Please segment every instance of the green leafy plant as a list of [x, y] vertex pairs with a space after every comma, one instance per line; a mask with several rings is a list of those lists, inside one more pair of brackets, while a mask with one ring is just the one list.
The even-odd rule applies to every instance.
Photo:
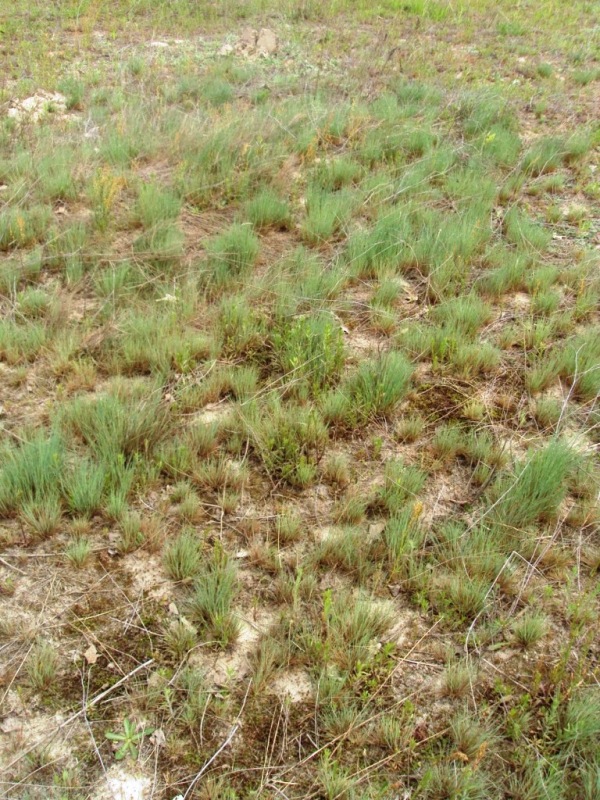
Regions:
[[315, 409], [308, 407], [283, 406], [279, 400], [273, 400], [265, 408], [262, 417], [247, 421], [250, 440], [266, 469], [272, 477], [281, 478], [293, 485], [302, 488], [310, 484], [316, 476], [316, 465], [320, 459], [328, 439], [327, 430], [319, 414]]
[[297, 382], [305, 383], [313, 394], [317, 393], [328, 385], [334, 383], [340, 376], [344, 363], [344, 349], [341, 328], [330, 315], [320, 313], [284, 322], [273, 335], [273, 344], [277, 358], [282, 368], [288, 375], [292, 386]]
[[115, 755], [115, 760], [122, 760], [129, 756], [132, 760], [137, 760], [139, 752], [139, 745], [145, 737], [151, 735], [155, 729], [151, 728], [144, 728], [140, 730], [138, 726], [126, 717], [123, 721], [123, 728], [122, 732], [107, 731], [104, 736], [114, 743]]

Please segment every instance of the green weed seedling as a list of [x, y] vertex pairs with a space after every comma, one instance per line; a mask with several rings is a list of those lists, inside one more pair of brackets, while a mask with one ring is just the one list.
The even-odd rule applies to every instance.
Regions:
[[145, 737], [151, 735], [155, 729], [150, 727], [140, 730], [138, 726], [126, 717], [123, 721], [123, 732], [106, 731], [105, 737], [114, 743], [115, 755], [115, 760], [122, 760], [128, 757], [136, 761], [139, 753], [139, 745]]

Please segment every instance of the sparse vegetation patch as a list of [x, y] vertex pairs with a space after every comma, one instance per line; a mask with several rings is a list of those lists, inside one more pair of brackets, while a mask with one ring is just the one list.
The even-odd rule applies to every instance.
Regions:
[[0, 550], [0, 796], [21, 800], [377, 800], [597, 800], [599, 777], [600, 368], [598, 10], [589, 0], [520, 2], [481, 0], [284, 0], [43, 2], [0, 4]]

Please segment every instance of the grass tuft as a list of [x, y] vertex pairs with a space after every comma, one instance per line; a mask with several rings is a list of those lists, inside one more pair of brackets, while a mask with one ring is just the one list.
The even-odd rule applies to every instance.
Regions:
[[559, 439], [555, 439], [543, 448], [535, 452], [525, 461], [518, 465], [513, 475], [499, 478], [493, 488], [492, 497], [497, 497], [493, 513], [494, 517], [500, 524], [516, 528], [523, 528], [538, 520], [551, 519], [555, 516], [561, 503], [566, 496], [568, 488], [567, 479], [575, 463], [573, 451]]
[[188, 613], [192, 621], [198, 624], [211, 644], [224, 648], [234, 643], [239, 633], [239, 624], [232, 611], [232, 604], [236, 594], [237, 574], [235, 567], [223, 551], [217, 548], [201, 565], [195, 581], [193, 593], [188, 603]]
[[7, 446], [4, 451], [0, 471], [0, 512], [4, 515], [9, 514], [21, 506], [30, 508], [32, 519], [38, 511], [43, 510], [46, 502], [46, 510], [50, 512], [58, 506], [57, 489], [64, 473], [65, 461], [64, 442], [56, 432], [47, 436], [39, 434], [19, 445]]
[[207, 243], [207, 263], [209, 279], [213, 279], [217, 286], [221, 286], [233, 279], [247, 275], [257, 258], [259, 251], [259, 243], [251, 227], [245, 224], [235, 224], [223, 233], [217, 236]]
[[173, 580], [182, 581], [193, 577], [200, 570], [201, 560], [201, 542], [193, 531], [182, 531], [176, 538], [165, 545], [163, 552], [163, 560], [167, 573]]
[[385, 417], [391, 414], [408, 392], [413, 374], [413, 368], [409, 361], [399, 352], [391, 351], [374, 359], [362, 362], [357, 371], [342, 384], [340, 391], [348, 400], [358, 420], [363, 420], [375, 417]]

